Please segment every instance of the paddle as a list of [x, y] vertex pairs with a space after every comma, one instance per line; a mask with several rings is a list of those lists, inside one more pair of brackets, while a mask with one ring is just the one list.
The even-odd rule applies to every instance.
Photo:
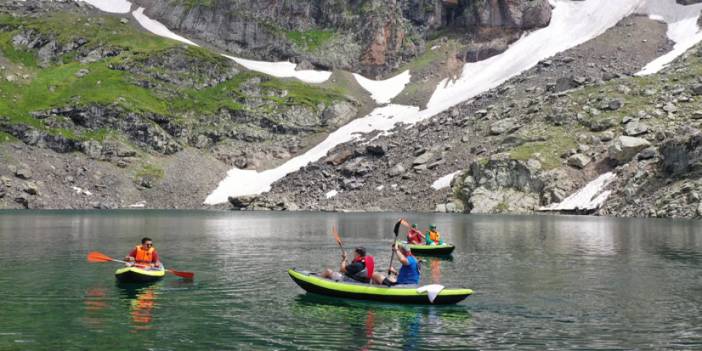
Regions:
[[[132, 263], [121, 260], [114, 259], [100, 252], [90, 252], [87, 257], [88, 262], [94, 263], [111, 262], [115, 262], [127, 264], [132, 264]], [[194, 273], [190, 272], [184, 272], [178, 271], [171, 269], [166, 269], [168, 272], [180, 277], [187, 279], [194, 279]], [[146, 266], [140, 265], [134, 264], [136, 266], [142, 268]]]
[[337, 231], [336, 226], [333, 226], [332, 231], [333, 234], [340, 248], [345, 255], [345, 250], [344, 250], [342, 242], [340, 237]]
[[395, 252], [395, 246], [397, 243], [397, 239], [399, 231], [399, 227], [401, 224], [403, 220], [401, 218], [395, 225], [393, 230], [394, 234], [394, 241], [393, 243], [391, 257], [389, 266], [388, 271], [388, 275], [390, 275]]

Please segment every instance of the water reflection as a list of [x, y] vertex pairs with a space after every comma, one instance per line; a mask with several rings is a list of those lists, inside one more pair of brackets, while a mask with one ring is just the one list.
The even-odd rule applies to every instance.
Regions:
[[160, 284], [156, 283], [148, 285], [142, 284], [127, 284], [117, 283], [117, 286], [120, 290], [122, 300], [123, 299], [129, 300], [130, 304], [130, 310], [129, 314], [131, 318], [131, 322], [133, 327], [132, 331], [136, 332], [148, 330], [152, 329], [153, 315], [153, 311], [157, 303], [158, 291]]
[[[427, 340], [432, 340], [441, 335], [464, 331], [471, 326], [471, 316], [466, 307], [458, 305], [452, 306], [434, 306], [400, 305], [368, 301], [359, 301], [334, 298], [312, 294], [303, 294], [296, 297], [291, 309], [294, 319], [307, 321], [296, 332], [307, 336], [309, 340], [319, 338], [319, 342], [328, 349], [371, 350], [416, 350], [425, 348]], [[348, 337], [344, 337], [344, 330], [350, 331]]]
[[102, 317], [102, 313], [108, 306], [106, 295], [107, 289], [103, 287], [94, 287], [87, 289], [84, 295], [83, 301], [86, 314], [82, 320], [89, 328], [97, 329], [103, 326], [105, 320]]

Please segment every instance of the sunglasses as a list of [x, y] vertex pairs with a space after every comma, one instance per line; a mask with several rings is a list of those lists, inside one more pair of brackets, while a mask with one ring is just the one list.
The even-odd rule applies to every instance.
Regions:
[[147, 246], [153, 246], [153, 244], [149, 243], [143, 245]]

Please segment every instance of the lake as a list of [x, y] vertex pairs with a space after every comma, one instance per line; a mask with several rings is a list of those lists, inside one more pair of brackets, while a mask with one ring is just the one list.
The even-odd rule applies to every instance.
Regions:
[[[125, 210], [121, 211], [0, 211], [0, 350], [331, 350], [610, 349], [702, 349], [702, 235], [698, 221], [649, 219], [625, 219], [567, 216], [495, 216], [375, 213], [364, 214]], [[409, 306], [328, 298], [306, 293], [287, 276], [287, 268], [315, 271], [338, 266], [340, 253], [330, 229], [336, 225], [346, 247], [365, 246], [379, 267], [388, 267], [393, 223], [402, 216], [424, 228], [435, 222], [444, 239], [457, 247], [450, 259], [422, 258], [422, 284], [440, 283], [448, 287], [474, 289], [474, 295], [453, 306]], [[123, 258], [145, 235], [152, 238], [167, 268], [195, 272], [195, 281], [186, 281], [172, 275], [150, 286], [117, 286], [114, 274], [120, 263], [87, 263], [86, 253], [97, 250], [116, 258]]]

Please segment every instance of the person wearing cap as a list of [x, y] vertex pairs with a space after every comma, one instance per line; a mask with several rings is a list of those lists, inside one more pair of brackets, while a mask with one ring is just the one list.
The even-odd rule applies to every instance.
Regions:
[[340, 269], [338, 272], [328, 268], [324, 270], [320, 275], [324, 278], [331, 279], [337, 281], [347, 280], [360, 282], [369, 283], [374, 272], [374, 260], [373, 256], [367, 255], [365, 248], [361, 247], [354, 248], [354, 258], [350, 264], [347, 260], [346, 253], [342, 251]]
[[422, 232], [417, 229], [417, 224], [412, 224], [410, 229], [407, 233], [407, 242], [410, 244], [422, 244], [424, 240], [424, 234], [420, 233]]
[[436, 229], [436, 225], [434, 224], [430, 224], [429, 229], [430, 230], [426, 232], [425, 236], [427, 245], [443, 245], [443, 240], [442, 242], [440, 234]]
[[396, 242], [393, 246], [393, 249], [399, 260], [402, 265], [399, 272], [392, 267], [390, 268], [391, 274], [396, 274], [396, 278], [386, 276], [379, 272], [373, 273], [373, 281], [378, 284], [382, 284], [388, 286], [399, 285], [414, 285], [419, 284], [420, 278], [420, 274], [418, 261], [412, 254], [408, 245], [404, 244], [400, 244]]

